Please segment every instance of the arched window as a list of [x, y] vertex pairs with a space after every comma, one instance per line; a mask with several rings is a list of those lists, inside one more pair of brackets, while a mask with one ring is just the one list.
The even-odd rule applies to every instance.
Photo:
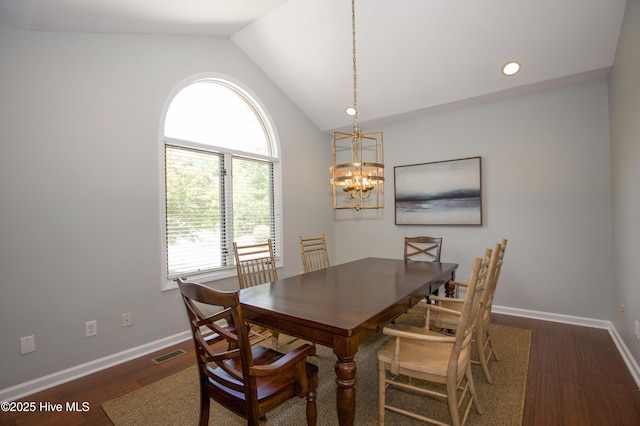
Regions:
[[[211, 77], [198, 79], [183, 86], [171, 100], [166, 110], [164, 124], [165, 203], [164, 250], [167, 282], [172, 282], [176, 277], [197, 276], [201, 279], [213, 279], [226, 277], [235, 274], [232, 241], [244, 244], [263, 242], [271, 237], [277, 259], [281, 254], [280, 229], [280, 170], [275, 133], [264, 112], [255, 99], [238, 85], [225, 79]], [[169, 283], [166, 288], [175, 287]]]

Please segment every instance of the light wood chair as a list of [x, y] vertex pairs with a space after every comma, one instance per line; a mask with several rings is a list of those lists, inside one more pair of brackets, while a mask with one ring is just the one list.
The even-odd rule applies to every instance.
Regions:
[[262, 243], [239, 246], [236, 242], [233, 242], [234, 254], [241, 289], [277, 280], [276, 264], [271, 239], [268, 239], [266, 243]]
[[[237, 291], [218, 291], [203, 285], [178, 279], [178, 283], [189, 318], [197, 357], [200, 389], [200, 426], [208, 425], [210, 414], [210, 399], [246, 419], [248, 425], [258, 425], [260, 420], [268, 411], [295, 396], [306, 397], [306, 424], [315, 426], [317, 417], [316, 392], [318, 381], [318, 367], [306, 362], [307, 356], [315, 354], [313, 346], [305, 344], [286, 354], [257, 345], [251, 346], [249, 342], [248, 327], [245, 322]], [[208, 316], [199, 309], [211, 306], [216, 313]], [[225, 413], [216, 413], [216, 417], [222, 417]]]
[[[476, 328], [474, 340], [478, 359], [472, 359], [473, 363], [480, 364], [488, 383], [493, 384], [489, 369], [488, 362], [491, 358], [497, 361], [498, 357], [493, 347], [490, 331], [491, 321], [491, 311], [498, 280], [503, 262], [506, 249], [507, 240], [503, 239], [501, 243], [497, 243], [494, 249], [490, 264], [486, 288], [484, 292]], [[457, 330], [459, 318], [447, 312], [439, 311], [436, 306], [444, 307], [453, 310], [460, 311], [462, 306], [462, 299], [431, 297], [434, 305], [420, 304], [409, 312], [425, 315], [425, 327], [432, 327], [443, 330]], [[454, 281], [450, 283], [458, 287], [467, 287], [467, 284]]]
[[478, 353], [478, 362], [482, 367], [483, 371], [488, 382], [492, 384], [492, 379], [489, 371], [488, 362], [492, 357], [498, 362], [499, 359], [493, 347], [493, 343], [490, 333], [492, 306], [497, 285], [504, 259], [507, 243], [507, 239], [502, 239], [501, 243], [496, 244], [490, 267], [486, 293], [487, 293], [482, 302], [481, 311], [476, 329], [476, 345]]
[[324, 232], [320, 237], [314, 237], [304, 238], [301, 236], [298, 237], [302, 262], [304, 272], [310, 272], [330, 267]]
[[[235, 241], [233, 244], [234, 254], [240, 288], [242, 289], [274, 281], [278, 279], [276, 269], [276, 263], [271, 239], [268, 239], [266, 243], [259, 243], [239, 246]], [[277, 349], [278, 345], [279, 332], [275, 330], [254, 330], [252, 326], [250, 334], [260, 340], [271, 338], [275, 349]]]
[[[490, 333], [491, 317], [492, 306], [498, 281], [505, 255], [507, 240], [503, 238], [500, 244], [498, 242], [494, 248], [489, 270], [489, 277], [487, 283], [487, 287], [484, 294], [475, 335], [475, 342], [478, 356], [478, 360], [472, 359], [473, 363], [480, 364], [488, 383], [493, 384], [489, 369], [488, 362], [492, 357], [497, 361], [498, 357], [494, 349]], [[445, 327], [455, 329], [455, 325], [448, 321]], [[456, 286], [465, 287], [466, 283], [456, 283]], [[425, 320], [434, 323], [428, 319]]]
[[421, 236], [417, 237], [405, 237], [404, 242], [404, 260], [426, 261], [435, 262], [440, 262], [440, 258], [442, 246], [442, 238], [431, 237], [427, 236]]
[[[475, 258], [469, 280], [462, 310], [449, 312], [459, 317], [458, 330], [455, 336], [448, 336], [438, 333], [426, 331], [422, 328], [396, 325], [384, 328], [383, 333], [394, 337], [378, 352], [379, 390], [379, 424], [384, 425], [385, 409], [426, 422], [438, 424], [445, 424], [428, 416], [429, 413], [419, 413], [388, 404], [386, 400], [387, 387], [396, 387], [447, 401], [452, 424], [458, 426], [465, 423], [472, 405], [480, 415], [483, 411], [474, 386], [470, 362], [472, 341], [482, 297], [487, 281], [491, 250], [486, 250], [484, 258]], [[428, 387], [429, 382], [445, 385], [447, 393]], [[402, 376], [406, 376], [409, 380], [403, 380]], [[418, 383], [410, 379], [419, 379]]]
[[[440, 262], [443, 239], [440, 237], [419, 236], [415, 237], [404, 237], [404, 261], [417, 261]], [[429, 287], [429, 294], [437, 295], [440, 289]], [[428, 297], [426, 297], [420, 301], [428, 304]]]

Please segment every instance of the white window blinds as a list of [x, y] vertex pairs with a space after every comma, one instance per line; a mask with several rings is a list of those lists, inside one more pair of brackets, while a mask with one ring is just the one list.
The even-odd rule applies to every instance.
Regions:
[[166, 226], [168, 277], [170, 278], [215, 270], [226, 265], [226, 259], [223, 255], [224, 245], [222, 230], [225, 228], [223, 211], [224, 207], [222, 167], [223, 157], [218, 154], [167, 145], [165, 150], [166, 176]]

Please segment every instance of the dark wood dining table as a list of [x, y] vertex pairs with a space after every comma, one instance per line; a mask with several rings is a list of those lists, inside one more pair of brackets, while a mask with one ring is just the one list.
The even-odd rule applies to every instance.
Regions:
[[253, 287], [240, 290], [240, 300], [245, 317], [250, 322], [332, 348], [337, 358], [335, 369], [337, 386], [336, 401], [340, 425], [353, 425], [356, 405], [355, 389], [356, 367], [354, 359], [359, 343], [369, 336], [377, 332], [435, 289], [455, 278], [456, 263], [419, 262], [369, 257], [316, 271], [293, 276]]
[[408, 261], [382, 258], [367, 258], [293, 276], [257, 286], [240, 290], [240, 301], [247, 321], [332, 348], [337, 360], [335, 367], [337, 388], [337, 411], [340, 425], [353, 425], [355, 414], [355, 389], [356, 365], [354, 359], [360, 342], [381, 329], [435, 289], [454, 278], [457, 264]]

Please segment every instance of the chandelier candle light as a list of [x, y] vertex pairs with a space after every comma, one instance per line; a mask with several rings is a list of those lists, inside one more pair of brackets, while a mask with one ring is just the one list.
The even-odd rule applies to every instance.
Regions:
[[[384, 207], [384, 179], [383, 136], [382, 132], [363, 133], [358, 124], [357, 89], [356, 43], [355, 20], [355, 0], [352, 0], [352, 35], [353, 69], [353, 106], [346, 109], [347, 114], [353, 116], [353, 124], [352, 133], [334, 132], [332, 142], [332, 164], [330, 171], [332, 176], [331, 181], [333, 192], [333, 209], [378, 209]], [[344, 197], [339, 196], [339, 187], [341, 187]]]

